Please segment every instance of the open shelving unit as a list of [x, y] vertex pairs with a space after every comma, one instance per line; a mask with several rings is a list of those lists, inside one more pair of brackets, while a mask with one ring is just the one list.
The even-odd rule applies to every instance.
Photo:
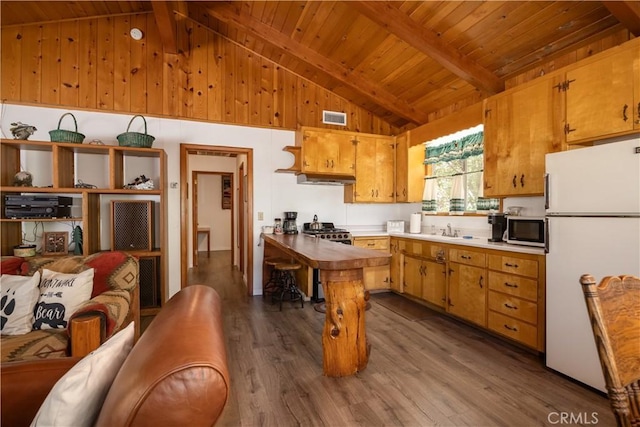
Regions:
[[[111, 200], [149, 200], [153, 201], [154, 217], [153, 237], [154, 247], [150, 250], [134, 250], [126, 251], [140, 258], [153, 258], [159, 274], [153, 274], [152, 302], [147, 298], [146, 306], [141, 307], [141, 315], [155, 314], [160, 308], [165, 299], [166, 261], [166, 201], [165, 197], [166, 181], [166, 153], [162, 149], [21, 140], [1, 139], [0, 144], [0, 187], [2, 208], [0, 222], [1, 241], [0, 248], [1, 255], [13, 255], [13, 247], [22, 243], [24, 223], [43, 223], [43, 228], [53, 223], [80, 222], [83, 233], [83, 256], [102, 251], [114, 250], [110, 246], [112, 227], [110, 204]], [[9, 194], [37, 195], [41, 194], [71, 196], [75, 202], [71, 217], [59, 218], [5, 218], [5, 196]], [[142, 174], [154, 181], [154, 189], [123, 189], [125, 185]], [[22, 170], [28, 170], [33, 176], [33, 187], [14, 186], [14, 175]], [[87, 184], [92, 187], [75, 187], [80, 183]], [[141, 300], [144, 304], [144, 289], [141, 289]]]

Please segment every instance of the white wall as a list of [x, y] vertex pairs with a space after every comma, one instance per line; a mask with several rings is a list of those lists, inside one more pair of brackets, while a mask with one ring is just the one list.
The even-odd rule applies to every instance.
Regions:
[[[293, 163], [293, 155], [281, 150], [284, 146], [295, 144], [294, 131], [246, 127], [204, 122], [147, 117], [148, 133], [156, 137], [153, 148], [163, 148], [167, 154], [167, 183], [180, 183], [179, 143], [252, 148], [254, 162], [253, 179], [253, 246], [254, 294], [261, 293], [263, 251], [259, 246], [261, 226], [272, 224], [273, 218], [282, 216], [284, 211], [298, 211], [299, 225], [310, 220], [316, 213], [321, 221], [333, 222], [338, 226], [370, 226], [382, 227], [388, 219], [403, 219], [408, 221], [410, 214], [420, 210], [419, 204], [352, 205], [343, 203], [343, 187], [298, 185], [294, 174], [282, 174], [273, 172], [279, 168], [289, 168]], [[69, 110], [6, 104], [2, 108], [0, 126], [5, 136], [11, 137], [9, 130], [10, 123], [20, 121], [36, 126], [39, 130], [29, 139], [49, 141], [48, 131], [56, 128], [60, 116]], [[169, 225], [167, 249], [169, 296], [180, 290], [180, 246], [188, 244], [188, 237], [183, 238], [180, 234], [180, 189], [168, 187], [166, 191], [168, 208], [167, 219]], [[70, 110], [78, 120], [78, 131], [86, 135], [86, 142], [100, 138], [106, 145], [117, 145], [116, 136], [125, 131], [132, 115]], [[135, 121], [130, 131], [143, 132], [141, 120], [139, 129]], [[257, 221], [259, 211], [264, 213], [264, 221]]]

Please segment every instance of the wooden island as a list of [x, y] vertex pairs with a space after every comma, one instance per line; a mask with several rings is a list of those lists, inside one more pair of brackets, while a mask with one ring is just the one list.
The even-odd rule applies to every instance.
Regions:
[[363, 277], [363, 268], [387, 265], [391, 255], [368, 249], [323, 240], [305, 235], [270, 235], [263, 235], [265, 246], [265, 258], [275, 256], [290, 258], [306, 267], [318, 269], [324, 292], [326, 308], [325, 322], [322, 335], [323, 353], [323, 372], [325, 376], [338, 377], [352, 375], [365, 369], [368, 362], [369, 350], [365, 330], [365, 291]]

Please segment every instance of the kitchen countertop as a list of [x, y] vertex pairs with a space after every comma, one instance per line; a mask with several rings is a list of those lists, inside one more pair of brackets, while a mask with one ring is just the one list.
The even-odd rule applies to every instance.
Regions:
[[390, 254], [386, 254], [373, 250], [324, 240], [302, 234], [294, 235], [274, 235], [264, 234], [265, 244], [273, 245], [283, 252], [293, 257], [303, 264], [314, 268], [330, 270], [343, 270], [377, 266], [389, 264]]
[[487, 237], [476, 237], [469, 239], [445, 237], [440, 235], [404, 233], [400, 232], [393, 232], [389, 233], [381, 230], [366, 230], [362, 231], [351, 231], [352, 237], [373, 237], [390, 236], [429, 241], [451, 244], [491, 249], [530, 254], [539, 255], [545, 255], [545, 248], [509, 244], [505, 242], [488, 242]]

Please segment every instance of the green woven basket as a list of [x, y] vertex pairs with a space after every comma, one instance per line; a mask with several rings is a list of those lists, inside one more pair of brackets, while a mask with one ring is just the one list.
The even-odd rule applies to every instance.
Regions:
[[[121, 134], [116, 137], [118, 141], [120, 146], [135, 147], [150, 148], [152, 144], [155, 139], [156, 138], [152, 136], [147, 134], [147, 126], [146, 119], [141, 115], [135, 115], [131, 120], [127, 128], [127, 132]], [[129, 132], [130, 125], [136, 117], [141, 117], [144, 122], [144, 133], [134, 132]]]
[[[85, 135], [77, 132], [77, 122], [75, 116], [71, 113], [64, 113], [59, 120], [58, 127], [57, 129], [49, 131], [51, 142], [60, 142], [81, 143], [85, 140]], [[74, 131], [59, 129], [63, 118], [69, 114], [73, 118], [75, 129]]]

